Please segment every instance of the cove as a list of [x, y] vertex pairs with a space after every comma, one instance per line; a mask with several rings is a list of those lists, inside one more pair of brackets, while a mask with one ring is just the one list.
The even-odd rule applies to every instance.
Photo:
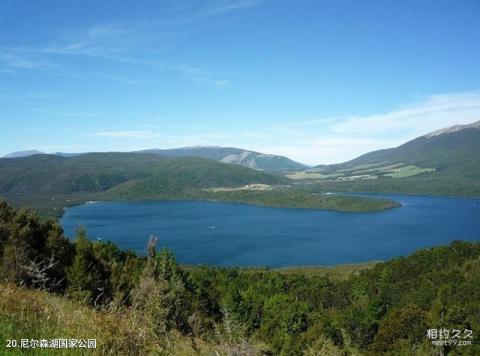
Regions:
[[262, 266], [277, 267], [311, 265], [331, 265], [381, 260], [409, 254], [421, 248], [446, 244], [454, 240], [480, 241], [480, 199], [397, 195], [381, 195], [401, 203], [402, 207], [374, 213], [349, 213], [320, 210], [268, 208], [249, 205], [212, 202], [175, 201], [121, 202], [98, 202], [67, 208], [61, 222], [67, 236], [74, 237], [76, 228], [83, 225], [91, 239], [110, 240], [123, 249], [129, 249], [144, 255], [149, 235], [159, 236], [158, 248], [167, 247], [173, 251], [181, 264], [206, 264], [224, 266]]

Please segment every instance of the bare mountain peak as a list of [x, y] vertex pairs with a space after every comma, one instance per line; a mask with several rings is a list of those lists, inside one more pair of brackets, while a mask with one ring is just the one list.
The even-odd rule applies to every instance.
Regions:
[[423, 136], [427, 138], [428, 139], [437, 136], [450, 133], [456, 132], [465, 129], [480, 129], [480, 121], [479, 121], [469, 124], [460, 125], [456, 125], [438, 130], [430, 133], [426, 135]]
[[41, 154], [45, 154], [44, 152], [36, 150], [27, 150], [23, 151], [19, 151], [13, 152], [2, 157], [5, 158], [19, 158], [28, 157], [34, 155]]

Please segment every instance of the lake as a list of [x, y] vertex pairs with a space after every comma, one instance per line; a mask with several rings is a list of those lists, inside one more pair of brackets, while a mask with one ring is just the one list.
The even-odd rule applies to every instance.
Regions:
[[480, 240], [480, 199], [418, 196], [384, 195], [401, 203], [401, 208], [372, 213], [350, 213], [319, 210], [269, 208], [239, 204], [208, 202], [168, 201], [148, 202], [99, 202], [68, 208], [61, 221], [67, 236], [73, 237], [78, 226], [85, 226], [91, 239], [110, 240], [124, 249], [131, 249], [140, 254], [146, 254], [145, 246], [151, 234], [159, 237], [159, 247], [167, 247], [174, 252], [179, 262], [189, 264], [206, 264], [226, 266], [265, 266], [276, 267], [306, 265], [331, 265], [389, 259], [396, 256], [407, 255], [420, 248], [446, 244], [454, 240]]

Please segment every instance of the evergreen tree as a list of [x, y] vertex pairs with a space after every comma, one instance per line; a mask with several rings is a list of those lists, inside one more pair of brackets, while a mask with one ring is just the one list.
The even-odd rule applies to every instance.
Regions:
[[57, 222], [48, 221], [46, 224], [46, 235], [47, 237], [45, 245], [45, 258], [52, 258], [55, 262], [55, 266], [50, 270], [48, 275], [55, 287], [54, 291], [64, 291], [67, 285], [67, 269], [71, 264], [75, 252], [74, 247], [68, 239], [64, 236], [62, 227]]
[[2, 266], [4, 278], [12, 282], [27, 286], [31, 285], [31, 279], [26, 268], [30, 265], [31, 261], [38, 260], [42, 256], [45, 240], [38, 217], [36, 213], [32, 213], [22, 209], [12, 216], [6, 232], [4, 227], [4, 232], [9, 234], [8, 240], [5, 243], [2, 259]]
[[105, 300], [105, 288], [106, 284], [104, 278], [106, 274], [100, 261], [97, 260], [94, 253], [92, 243], [87, 237], [84, 229], [78, 229], [75, 244], [75, 256], [72, 265], [67, 269], [68, 285], [68, 295], [76, 299], [96, 305]]
[[174, 328], [185, 331], [189, 328], [187, 321], [189, 309], [189, 293], [186, 287], [186, 278], [183, 272], [178, 265], [173, 254], [168, 249], [162, 249], [160, 253], [156, 253], [154, 247], [156, 240], [151, 238], [149, 244], [149, 257], [138, 287], [135, 292], [134, 302], [136, 307], [142, 309], [147, 320], [158, 334], [163, 334]]

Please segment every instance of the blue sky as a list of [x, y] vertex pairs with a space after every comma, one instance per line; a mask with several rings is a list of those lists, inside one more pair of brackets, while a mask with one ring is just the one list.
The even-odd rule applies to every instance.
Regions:
[[49, 152], [121, 151], [199, 145], [233, 146], [285, 155], [302, 162], [313, 164], [341, 162], [371, 150], [395, 146], [418, 135], [450, 125], [480, 120], [480, 1], [476, 0], [349, 0], [243, 0], [69, 1], [1, 0], [0, 8], [0, 155], [19, 150], [37, 149]]

